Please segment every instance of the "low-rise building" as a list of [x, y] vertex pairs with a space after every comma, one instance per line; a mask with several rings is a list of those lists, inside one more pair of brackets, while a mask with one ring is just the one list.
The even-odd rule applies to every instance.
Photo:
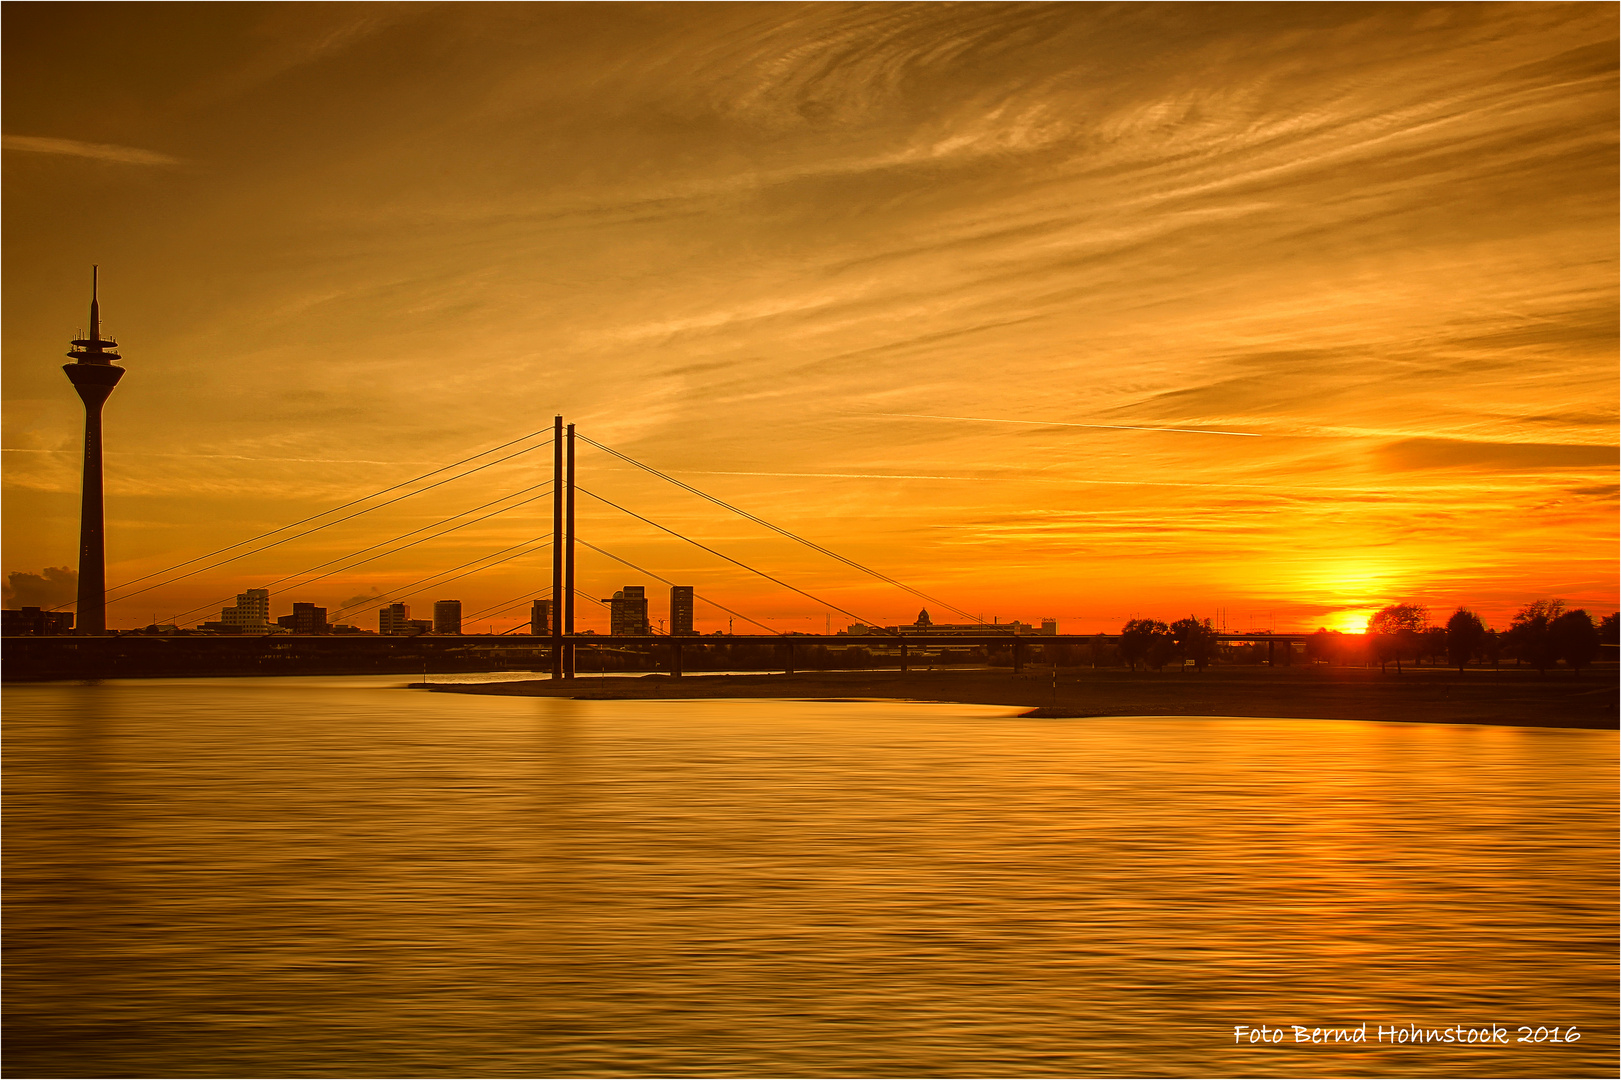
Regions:
[[71, 634], [74, 626], [74, 613], [45, 610], [35, 606], [24, 606], [19, 609], [5, 609], [0, 615], [0, 636], [43, 636]]

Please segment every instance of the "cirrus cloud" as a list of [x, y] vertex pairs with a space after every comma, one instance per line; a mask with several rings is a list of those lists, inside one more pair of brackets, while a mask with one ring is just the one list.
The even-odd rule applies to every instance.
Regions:
[[6, 134], [0, 142], [4, 150], [82, 157], [125, 164], [160, 166], [175, 166], [184, 164], [183, 160], [166, 154], [139, 148], [50, 137], [15, 135]]

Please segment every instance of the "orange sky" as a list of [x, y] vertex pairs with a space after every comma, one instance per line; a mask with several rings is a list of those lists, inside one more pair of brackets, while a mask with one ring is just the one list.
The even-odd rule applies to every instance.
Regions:
[[[121, 583], [408, 478], [567, 417], [584, 433], [973, 613], [1111, 631], [1131, 616], [1224, 615], [1231, 628], [1357, 628], [1370, 610], [1395, 601], [1478, 608], [1495, 625], [1540, 596], [1607, 613], [1617, 601], [1617, 5], [215, 5], [184, 5], [7, 5], [4, 14], [4, 569], [25, 574], [75, 563], [82, 409], [59, 365], [86, 316], [90, 264], [101, 264], [103, 317], [129, 372], [107, 406], [108, 582]], [[544, 480], [550, 451], [509, 462], [363, 518], [110, 606], [109, 626], [137, 626], [217, 601]], [[582, 485], [879, 623], [912, 620], [920, 602], [588, 450]], [[584, 500], [580, 537], [780, 629], [821, 630], [850, 620]], [[550, 530], [549, 503], [540, 503], [275, 597], [273, 613], [380, 593]], [[446, 595], [471, 612], [549, 584], [544, 552], [406, 599], [420, 615]], [[666, 618], [663, 585], [585, 551], [580, 586], [597, 597], [642, 582]], [[725, 614], [700, 603], [700, 629], [724, 628]]]

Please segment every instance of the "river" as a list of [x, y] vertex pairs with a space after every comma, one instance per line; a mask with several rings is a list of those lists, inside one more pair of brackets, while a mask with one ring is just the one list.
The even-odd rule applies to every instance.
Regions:
[[[384, 676], [13, 685], [6, 688], [6, 1074], [21, 1076], [914, 1076], [918, 1075], [1614, 1076], [1617, 1047], [1617, 733], [1609, 731], [1225, 718], [1027, 719], [1001, 707], [862, 701], [582, 701], [426, 693]], [[1366, 1042], [1297, 1042], [1294, 1027], [1366, 1032]], [[1383, 1030], [1452, 1029], [1454, 1042], [1392, 1043]]]

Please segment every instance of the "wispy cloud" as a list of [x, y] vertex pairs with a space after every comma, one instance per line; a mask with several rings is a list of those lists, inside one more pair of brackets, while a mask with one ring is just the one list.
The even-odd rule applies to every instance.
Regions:
[[184, 160], [166, 154], [134, 147], [49, 137], [16, 135], [6, 134], [0, 142], [4, 150], [80, 157], [126, 164], [154, 166], [176, 166], [184, 164]]
[[900, 413], [882, 413], [877, 415], [885, 417], [990, 423], [1050, 427], [1066, 427], [1117, 430], [1148, 431], [1263, 438], [1261, 433], [1244, 432], [1210, 429], [1163, 426], [1102, 424], [1041, 420], [1028, 420]]

